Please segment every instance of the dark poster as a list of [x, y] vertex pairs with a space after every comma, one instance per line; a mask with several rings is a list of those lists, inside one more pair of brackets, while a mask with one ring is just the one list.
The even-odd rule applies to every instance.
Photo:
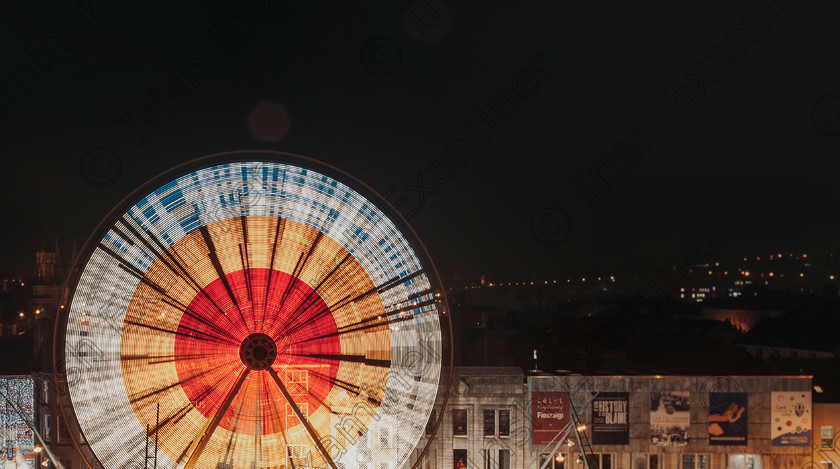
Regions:
[[747, 393], [739, 392], [709, 392], [709, 445], [747, 445], [748, 426]]
[[592, 416], [592, 444], [609, 444], [624, 445], [629, 444], [629, 392], [600, 392], [594, 398], [591, 404]]

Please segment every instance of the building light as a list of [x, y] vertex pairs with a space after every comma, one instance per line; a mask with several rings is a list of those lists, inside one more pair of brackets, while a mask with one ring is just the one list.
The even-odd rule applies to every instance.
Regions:
[[835, 278], [835, 276], [834, 275], [830, 275], [829, 278], [830, 280], [834, 280]]
[[562, 453], [557, 453], [557, 455], [555, 459], [558, 462], [563, 462], [565, 459]]
[[815, 392], [819, 393], [823, 393], [823, 389], [818, 385], [814, 385], [813, 387]]
[[804, 277], [804, 273], [800, 273], [799, 275], [800, 277]]

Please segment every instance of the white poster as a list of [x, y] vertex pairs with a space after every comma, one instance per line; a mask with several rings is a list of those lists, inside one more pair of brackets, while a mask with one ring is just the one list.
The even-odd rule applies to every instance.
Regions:
[[772, 446], [810, 446], [813, 419], [811, 403], [811, 394], [809, 390], [799, 392], [771, 392], [771, 434]]
[[683, 446], [688, 444], [690, 429], [690, 409], [689, 404], [690, 392], [651, 392], [651, 401], [650, 425], [651, 435], [651, 444], [655, 446]]

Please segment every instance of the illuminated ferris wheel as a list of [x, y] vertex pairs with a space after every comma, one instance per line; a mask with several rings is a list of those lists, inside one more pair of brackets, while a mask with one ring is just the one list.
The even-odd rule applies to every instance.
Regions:
[[85, 246], [69, 301], [57, 326], [58, 352], [76, 420], [97, 461], [107, 468], [140, 467], [154, 454], [157, 468], [350, 467], [399, 468], [418, 445], [438, 393], [444, 360], [445, 300], [433, 265], [407, 225], [402, 232], [383, 210], [390, 207], [358, 181], [330, 167], [298, 156], [269, 152], [238, 152], [207, 157], [178, 167], [143, 186], [109, 214]]

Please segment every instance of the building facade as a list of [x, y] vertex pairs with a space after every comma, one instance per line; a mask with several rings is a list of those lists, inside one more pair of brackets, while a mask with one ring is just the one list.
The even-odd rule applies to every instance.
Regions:
[[[435, 438], [421, 461], [422, 469], [510, 469], [539, 468], [544, 461], [550, 469], [585, 469], [581, 448], [590, 456], [590, 466], [605, 469], [772, 469], [832, 468], [820, 462], [826, 458], [818, 454], [820, 427], [830, 427], [828, 420], [840, 418], [840, 409], [833, 411], [820, 410], [820, 422], [815, 422], [816, 410], [811, 401], [812, 381], [810, 376], [555, 376], [541, 374], [526, 376], [518, 368], [455, 368], [450, 398]], [[572, 414], [580, 416], [570, 424], [567, 436], [555, 447]], [[411, 464], [418, 459], [428, 437], [419, 443]]]

